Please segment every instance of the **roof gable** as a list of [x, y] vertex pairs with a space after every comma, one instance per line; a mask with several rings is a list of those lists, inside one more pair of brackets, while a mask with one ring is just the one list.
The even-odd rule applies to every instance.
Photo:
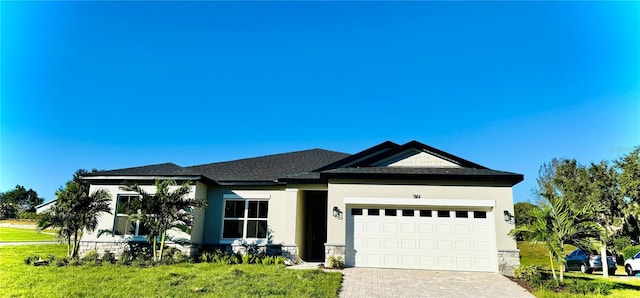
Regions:
[[373, 166], [401, 167], [422, 168], [457, 168], [461, 167], [459, 164], [436, 156], [416, 149], [409, 149], [373, 164]]
[[382, 167], [386, 166], [407, 167], [447, 167], [445, 168], [456, 167], [482, 169], [488, 169], [483, 166], [454, 155], [416, 141], [412, 141], [400, 146], [399, 146], [367, 159], [365, 159], [351, 165], [349, 167]]

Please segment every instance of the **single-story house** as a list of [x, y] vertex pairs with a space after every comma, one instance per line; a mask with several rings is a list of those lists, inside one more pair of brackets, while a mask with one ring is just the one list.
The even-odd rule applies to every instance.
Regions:
[[86, 233], [82, 239], [82, 249], [109, 249], [114, 252], [126, 237], [144, 237], [142, 228], [119, 211], [135, 193], [121, 190], [123, 183], [137, 183], [153, 193], [155, 179], [172, 179], [178, 182], [191, 181], [191, 197], [206, 198], [208, 207], [195, 211], [195, 221], [189, 236], [193, 248], [209, 245], [224, 245], [238, 249], [242, 244], [277, 245], [288, 257], [311, 261], [325, 261], [331, 256], [342, 257], [346, 266], [498, 272], [511, 275], [513, 268], [519, 265], [519, 255], [515, 239], [507, 234], [514, 227], [512, 187], [523, 180], [524, 175], [491, 169], [416, 141], [401, 145], [388, 141], [357, 153], [349, 154], [320, 149], [315, 149], [185, 167], [168, 163], [90, 173], [83, 177], [91, 183], [91, 192], [104, 188], [112, 197], [112, 214], [103, 214], [97, 230], [112, 229], [115, 235], [97, 237], [97, 233]]

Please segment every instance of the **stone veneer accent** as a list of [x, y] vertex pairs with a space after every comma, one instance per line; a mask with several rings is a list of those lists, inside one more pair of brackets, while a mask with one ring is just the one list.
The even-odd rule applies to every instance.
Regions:
[[519, 249], [513, 250], [499, 250], [498, 255], [499, 273], [508, 276], [514, 276], [514, 270], [520, 266], [520, 260]]
[[[117, 259], [124, 251], [128, 249], [129, 245], [125, 242], [118, 242], [96, 241], [80, 241], [79, 246], [79, 253], [82, 257], [87, 251], [95, 250], [101, 255], [107, 250], [113, 253]], [[172, 243], [165, 244], [170, 247], [173, 247], [179, 250], [183, 253], [188, 255], [193, 256], [197, 255], [198, 251], [198, 247], [194, 245], [180, 245]]]
[[346, 246], [341, 244], [325, 244], [325, 264], [328, 264], [328, 258], [331, 256], [337, 257], [341, 257], [343, 262], [345, 261], [345, 256]]

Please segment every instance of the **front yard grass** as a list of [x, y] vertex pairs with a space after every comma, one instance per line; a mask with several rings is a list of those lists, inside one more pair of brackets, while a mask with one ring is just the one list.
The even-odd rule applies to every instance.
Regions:
[[338, 272], [325, 272], [318, 270], [297, 270], [279, 269], [274, 265], [219, 265], [210, 263], [166, 265], [156, 267], [144, 268], [111, 265], [95, 266], [71, 266], [59, 267], [53, 266], [37, 267], [24, 264], [24, 259], [31, 255], [39, 255], [43, 257], [52, 254], [57, 258], [63, 258], [66, 253], [66, 245], [46, 245], [10, 246], [0, 247], [0, 297], [28, 296], [57, 297], [81, 296], [98, 297], [186, 297], [191, 296], [236, 297], [277, 296], [296, 297], [336, 297], [341, 285], [342, 275]]
[[0, 242], [15, 242], [38, 241], [55, 241], [56, 239], [55, 235], [52, 235], [50, 231], [39, 233], [34, 229], [30, 229], [7, 227], [0, 227]]
[[[611, 294], [605, 297], [622, 297], [628, 298], [635, 297], [640, 297], [640, 277], [627, 277], [623, 267], [619, 265], [615, 275], [608, 278], [604, 278], [601, 271], [597, 271], [592, 274], [585, 274], [575, 271], [565, 272], [565, 278], [571, 279], [590, 280], [596, 280], [610, 284], [612, 288]], [[544, 243], [539, 243], [535, 246], [530, 243], [524, 242], [518, 242], [518, 249], [520, 250], [521, 262], [521, 266], [526, 266], [534, 264], [539, 266], [550, 272], [550, 265], [548, 255]], [[533, 293], [536, 297], [589, 297], [584, 295], [566, 293], [558, 293], [547, 290], [538, 290]], [[576, 248], [568, 245], [565, 248], [565, 255], [570, 253]], [[590, 297], [603, 297], [605, 296], [590, 295]], [[556, 271], [559, 267], [558, 264], [555, 264]]]

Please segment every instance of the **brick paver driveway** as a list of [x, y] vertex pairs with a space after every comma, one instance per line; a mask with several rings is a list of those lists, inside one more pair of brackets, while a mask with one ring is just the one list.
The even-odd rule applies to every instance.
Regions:
[[367, 268], [347, 268], [342, 271], [344, 276], [340, 297], [344, 298], [359, 297], [492, 297], [535, 297], [528, 292], [507, 278], [497, 273], [467, 272], [420, 270], [386, 269]]

